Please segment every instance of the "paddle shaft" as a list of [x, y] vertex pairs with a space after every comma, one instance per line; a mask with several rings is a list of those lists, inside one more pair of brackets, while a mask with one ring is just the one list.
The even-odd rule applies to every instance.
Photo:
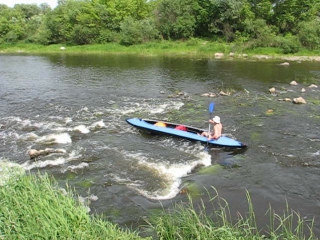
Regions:
[[[209, 104], [209, 114], [210, 112], [209, 116], [209, 120], [212, 118], [212, 114], [214, 110], [214, 102], [213, 102]], [[210, 135], [210, 130], [211, 132], [210, 128], [210, 124], [211, 125], [209, 121], [208, 133], [208, 138]]]

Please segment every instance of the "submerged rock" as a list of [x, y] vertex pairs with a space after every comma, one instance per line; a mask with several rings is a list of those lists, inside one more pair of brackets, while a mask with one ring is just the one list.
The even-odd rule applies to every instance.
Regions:
[[219, 94], [223, 96], [230, 96], [231, 94], [232, 93], [228, 92], [227, 93], [222, 91], [221, 90]]
[[292, 99], [288, 98], [283, 98], [285, 99], [278, 99], [278, 101], [281, 101], [292, 102]]
[[65, 153], [67, 152], [63, 149], [57, 149], [47, 148], [43, 150], [41, 150], [31, 149], [27, 152], [30, 157], [30, 159], [33, 159], [38, 157], [42, 155], [48, 155], [52, 153]]
[[207, 93], [200, 94], [202, 95], [200, 96], [211, 97], [216, 97], [216, 94], [211, 92]]

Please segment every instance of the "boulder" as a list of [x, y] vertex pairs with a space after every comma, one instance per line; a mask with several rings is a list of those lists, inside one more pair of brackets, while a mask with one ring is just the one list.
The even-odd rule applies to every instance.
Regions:
[[295, 86], [299, 84], [295, 81], [291, 81], [290, 84], [290, 85]]
[[306, 100], [301, 97], [297, 97], [299, 98], [294, 98], [293, 101], [293, 103], [298, 104], [305, 104], [308, 102], [304, 101]]
[[272, 94], [276, 93], [276, 89], [273, 87], [269, 89], [269, 92]]
[[309, 85], [311, 86], [307, 86], [310, 88], [318, 88], [318, 86], [314, 84]]
[[220, 58], [224, 57], [224, 54], [222, 53], [217, 52], [219, 53], [215, 53], [214, 57], [215, 55], [215, 58]]
[[291, 65], [287, 62], [285, 62], [278, 65], [284, 66], [288, 66]]

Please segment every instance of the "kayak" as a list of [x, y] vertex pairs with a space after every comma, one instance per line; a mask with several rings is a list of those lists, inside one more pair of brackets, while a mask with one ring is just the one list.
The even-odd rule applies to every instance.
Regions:
[[223, 135], [218, 140], [212, 140], [208, 141], [206, 137], [199, 135], [205, 130], [185, 125], [159, 120], [144, 119], [136, 118], [129, 118], [125, 120], [129, 124], [139, 129], [147, 130], [148, 131], [154, 133], [164, 134], [172, 136], [184, 138], [193, 141], [198, 141], [207, 144], [211, 146], [223, 147], [240, 148], [246, 148], [246, 145], [236, 140]]

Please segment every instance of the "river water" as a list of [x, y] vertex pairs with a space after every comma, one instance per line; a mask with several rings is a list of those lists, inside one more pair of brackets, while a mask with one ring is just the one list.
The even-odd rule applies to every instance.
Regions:
[[[287, 203], [307, 221], [315, 218], [315, 234], [320, 235], [320, 187], [319, 183], [320, 169], [320, 88], [310, 88], [311, 83], [320, 86], [320, 68], [318, 62], [290, 62], [290, 66], [281, 66], [279, 61], [229, 61], [172, 57], [143, 57], [120, 55], [68, 55], [63, 53], [54, 55], [0, 55], [0, 161], [7, 160], [21, 165], [25, 170], [33, 172], [46, 172], [55, 177], [63, 187], [67, 182], [82, 198], [91, 197], [90, 209], [92, 213], [104, 214], [108, 219], [123, 226], [136, 226], [150, 210], [170, 206], [172, 202], [188, 200], [184, 188], [196, 199], [202, 198], [207, 204], [214, 187], [228, 202], [233, 216], [237, 211], [245, 213], [248, 209], [246, 189], [250, 194], [258, 220], [264, 226], [269, 220], [265, 214], [270, 204], [281, 215]], [[214, 115], [221, 116], [225, 134], [248, 145], [248, 149], [244, 151], [214, 148], [208, 150], [201, 144], [164, 136], [151, 135], [137, 130], [126, 123], [125, 118], [136, 117], [169, 120], [207, 129], [209, 116], [208, 105], [211, 101], [215, 103]], [[31, 149], [42, 150], [46, 148], [60, 149], [64, 152], [39, 157], [36, 161], [30, 160], [27, 151]], [[286, 98], [294, 98], [303, 96], [307, 103], [299, 105], [279, 100]], [[268, 90], [274, 86], [278, 93], [272, 96]], [[221, 96], [219, 91], [230, 92], [231, 96]], [[215, 97], [201, 96], [208, 92], [215, 93]], [[294, 80], [299, 83], [297, 87], [288, 84]]]

